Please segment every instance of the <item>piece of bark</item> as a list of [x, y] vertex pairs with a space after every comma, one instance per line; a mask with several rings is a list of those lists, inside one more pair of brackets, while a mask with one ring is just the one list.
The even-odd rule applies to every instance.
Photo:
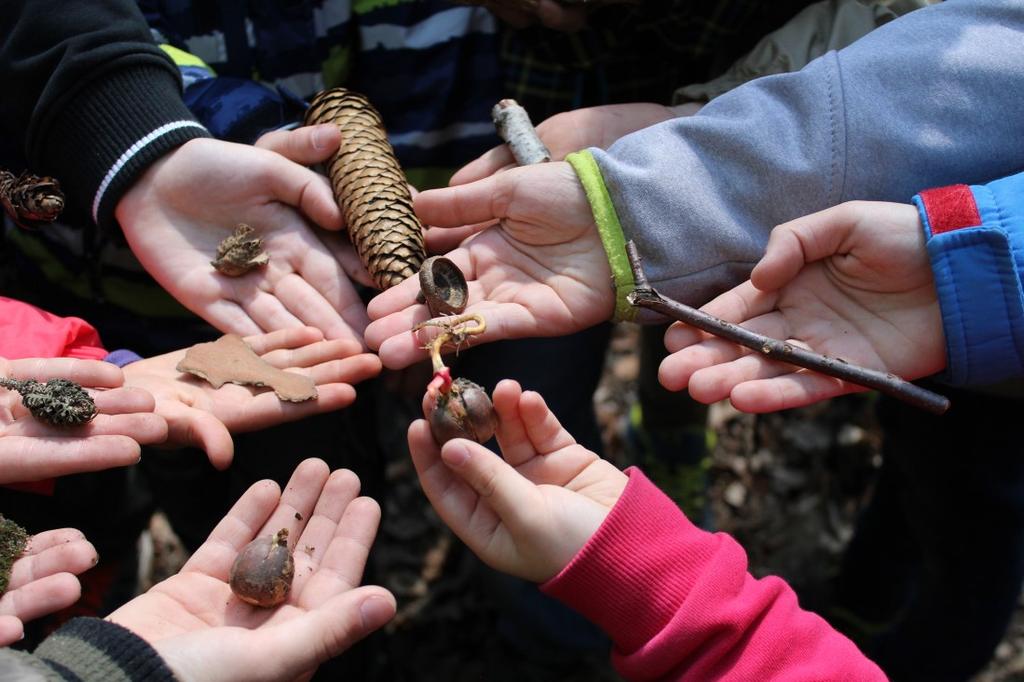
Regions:
[[218, 245], [215, 260], [210, 263], [219, 272], [228, 276], [240, 276], [257, 267], [261, 267], [269, 262], [269, 254], [264, 251], [262, 239], [255, 235], [254, 229], [247, 224], [239, 223], [236, 227], [234, 233], [226, 238]]
[[327, 162], [327, 169], [334, 193], [345, 217], [348, 231], [362, 262], [379, 288], [387, 289], [416, 274], [426, 256], [423, 235], [423, 227], [413, 210], [411, 193], [406, 178], [388, 141], [380, 115], [363, 95], [340, 87], [319, 92], [306, 112], [305, 124], [334, 123], [342, 131], [342, 140], [338, 150]]
[[518, 165], [528, 165], [550, 161], [551, 155], [549, 150], [539, 138], [526, 110], [513, 99], [501, 99], [492, 109], [492, 118], [499, 135], [508, 145]]
[[310, 377], [278, 369], [261, 359], [237, 334], [227, 334], [213, 342], [201, 343], [191, 347], [176, 368], [179, 372], [187, 372], [204, 379], [217, 389], [226, 383], [272, 388], [280, 400], [291, 402], [300, 402], [318, 397], [316, 385]]

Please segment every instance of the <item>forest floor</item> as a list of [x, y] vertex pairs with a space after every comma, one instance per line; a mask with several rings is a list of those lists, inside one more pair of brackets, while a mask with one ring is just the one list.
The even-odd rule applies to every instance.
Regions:
[[[359, 679], [398, 682], [528, 681], [559, 682], [619, 680], [608, 664], [607, 648], [550, 644], [539, 625], [521, 614], [537, 609], [530, 587], [503, 579], [484, 567], [440, 522], [423, 496], [404, 446], [404, 429], [391, 429], [383, 523], [372, 560], [372, 580], [388, 587], [398, 598], [399, 610], [395, 620], [360, 650]], [[738, 413], [725, 402], [711, 406], [708, 425], [716, 435], [711, 464], [709, 497], [714, 528], [732, 534], [746, 550], [755, 576], [781, 575], [800, 591], [818, 590], [837, 569], [840, 556], [853, 533], [856, 517], [869, 497], [874, 476], [881, 464], [880, 433], [874, 418], [873, 395], [861, 394], [806, 408], [758, 416]], [[638, 328], [624, 324], [616, 328], [595, 402], [608, 458], [620, 465], [629, 463], [624, 437], [629, 409], [636, 399]], [[973, 682], [1024, 680], [1024, 610], [1022, 606], [990, 664]], [[152, 529], [159, 571], [168, 571], [183, 558], [168, 527], [157, 518]], [[561, 641], [580, 636], [577, 629], [563, 627]], [[413, 420], [412, 412], [398, 419]]]

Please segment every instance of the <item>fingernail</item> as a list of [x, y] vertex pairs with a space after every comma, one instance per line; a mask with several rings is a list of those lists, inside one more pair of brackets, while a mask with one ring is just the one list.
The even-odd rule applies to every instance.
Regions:
[[325, 138], [329, 129], [322, 125], [319, 125], [314, 128], [312, 136], [312, 142], [314, 149], [321, 150], [326, 147]]
[[454, 466], [460, 466], [468, 460], [470, 455], [468, 448], [462, 443], [455, 441], [451, 441], [445, 445], [442, 451], [442, 458], [448, 464]]
[[389, 621], [394, 616], [394, 609], [390, 602], [382, 597], [378, 596], [372, 596], [363, 601], [359, 608], [363, 626], [366, 630], [375, 630]]

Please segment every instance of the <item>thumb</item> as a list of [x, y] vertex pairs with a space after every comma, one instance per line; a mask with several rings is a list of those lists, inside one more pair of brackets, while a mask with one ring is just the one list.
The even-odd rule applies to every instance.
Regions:
[[335, 124], [321, 124], [312, 126], [306, 126], [291, 130], [277, 130], [266, 133], [255, 142], [256, 147], [275, 152], [296, 163], [310, 165], [323, 162], [338, 149], [341, 139], [340, 129]]
[[499, 456], [479, 444], [463, 439], [456, 439], [445, 443], [440, 456], [447, 467], [473, 489], [499, 517], [505, 523], [513, 527], [521, 516], [524, 502], [532, 497], [536, 491], [536, 486], [517, 472]]
[[324, 228], [333, 230], [340, 229], [343, 223], [341, 212], [327, 178], [320, 175], [305, 167], [276, 154], [263, 155], [264, 169], [256, 176], [266, 182], [265, 190], [269, 193], [271, 199], [296, 208], [317, 225]]
[[848, 202], [783, 224], [773, 229], [764, 256], [751, 273], [750, 279], [756, 288], [762, 291], [775, 291], [791, 281], [806, 264], [835, 255], [858, 220], [855, 208]]
[[168, 443], [201, 448], [206, 452], [210, 462], [217, 470], [224, 470], [229, 466], [233, 458], [233, 440], [223, 422], [209, 412], [172, 401], [164, 401], [156, 411], [165, 418], [168, 424]]

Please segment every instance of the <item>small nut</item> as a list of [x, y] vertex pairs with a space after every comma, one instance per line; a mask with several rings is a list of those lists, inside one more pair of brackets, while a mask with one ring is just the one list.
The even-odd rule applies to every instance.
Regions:
[[454, 380], [449, 391], [441, 394], [430, 413], [429, 421], [434, 439], [441, 445], [454, 438], [465, 438], [480, 443], [486, 443], [494, 434], [498, 420], [491, 401], [485, 390], [475, 383], [464, 378]]
[[254, 539], [238, 554], [229, 574], [229, 584], [234, 594], [240, 599], [252, 605], [263, 607], [273, 607], [283, 602], [289, 593], [294, 573], [294, 560], [288, 545], [288, 530], [283, 528], [272, 536], [264, 536]]
[[419, 278], [421, 291], [432, 317], [461, 314], [465, 309], [468, 301], [468, 287], [465, 277], [459, 268], [451, 260], [441, 256], [433, 256], [425, 260], [419, 272]]

